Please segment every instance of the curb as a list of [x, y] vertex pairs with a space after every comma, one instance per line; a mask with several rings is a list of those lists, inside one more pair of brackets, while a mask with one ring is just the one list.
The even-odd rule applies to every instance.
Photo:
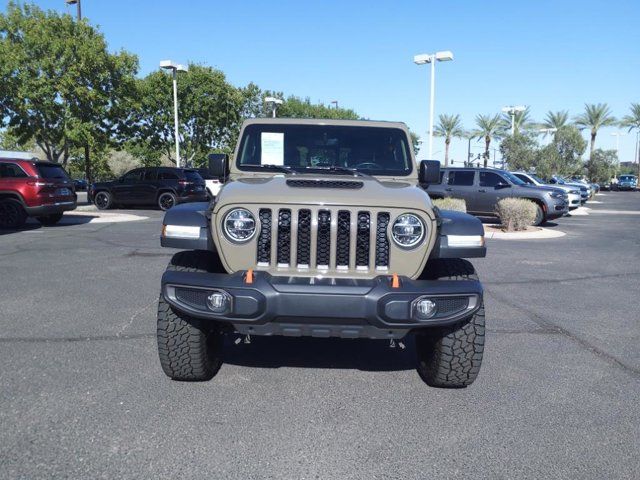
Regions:
[[566, 233], [561, 231], [548, 229], [543, 227], [536, 227], [536, 230], [529, 231], [509, 232], [505, 232], [487, 231], [486, 227], [483, 225], [485, 229], [485, 238], [489, 239], [510, 240], [519, 240], [542, 239], [560, 238], [566, 235]]
[[59, 224], [66, 225], [85, 224], [90, 223], [94, 224], [99, 223], [114, 223], [138, 221], [148, 219], [149, 217], [137, 215], [120, 213], [111, 213], [85, 210], [79, 211], [76, 210], [67, 212], [66, 211]]

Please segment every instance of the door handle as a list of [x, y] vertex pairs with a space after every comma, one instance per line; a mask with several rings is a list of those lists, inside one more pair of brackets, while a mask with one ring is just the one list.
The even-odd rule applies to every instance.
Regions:
[[484, 189], [479, 189], [478, 192], [486, 193], [486, 190]]

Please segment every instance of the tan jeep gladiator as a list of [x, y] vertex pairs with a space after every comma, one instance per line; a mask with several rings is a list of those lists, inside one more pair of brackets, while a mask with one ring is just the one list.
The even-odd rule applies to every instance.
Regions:
[[422, 186], [440, 182], [438, 161], [416, 162], [407, 127], [401, 123], [362, 121], [283, 119], [255, 119], [244, 122], [232, 161], [218, 156], [210, 164], [211, 173], [225, 183], [211, 203], [193, 203], [175, 206], [165, 214], [161, 240], [162, 246], [184, 250], [174, 255], [162, 278], [156, 331], [161, 366], [168, 377], [178, 380], [208, 380], [216, 374], [222, 362], [222, 339], [225, 333], [374, 339], [396, 341], [408, 335], [416, 340], [417, 371], [429, 386], [462, 387], [472, 384], [478, 374], [483, 356], [485, 324], [482, 287], [471, 263], [463, 258], [486, 256], [482, 223], [471, 215], [435, 209]]

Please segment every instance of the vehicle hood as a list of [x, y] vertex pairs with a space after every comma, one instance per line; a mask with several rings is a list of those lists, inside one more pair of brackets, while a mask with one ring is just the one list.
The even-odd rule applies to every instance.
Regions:
[[283, 175], [265, 177], [249, 176], [236, 178], [225, 184], [218, 195], [214, 211], [217, 211], [227, 205], [258, 204], [281, 204], [335, 206], [350, 206], [402, 208], [422, 210], [431, 210], [431, 202], [427, 193], [417, 185], [408, 181], [378, 179], [373, 177], [359, 177], [340, 175]]
[[542, 191], [554, 192], [567, 193], [564, 189], [553, 186], [543, 186], [526, 185], [521, 187], [524, 188], [539, 190]]

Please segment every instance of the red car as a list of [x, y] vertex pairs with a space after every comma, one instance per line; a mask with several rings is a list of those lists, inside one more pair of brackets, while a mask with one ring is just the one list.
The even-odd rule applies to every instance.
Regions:
[[14, 228], [22, 226], [28, 217], [35, 217], [44, 225], [52, 225], [58, 222], [62, 217], [64, 212], [76, 208], [77, 198], [73, 183], [61, 165], [45, 161], [4, 158], [0, 158], [0, 228]]

